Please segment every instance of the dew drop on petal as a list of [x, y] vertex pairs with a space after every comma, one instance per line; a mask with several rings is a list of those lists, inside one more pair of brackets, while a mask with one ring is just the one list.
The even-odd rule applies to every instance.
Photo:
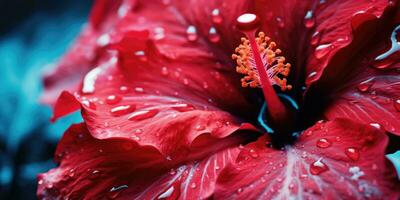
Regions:
[[358, 149], [351, 147], [347, 148], [345, 150], [345, 155], [349, 158], [354, 161], [356, 161], [360, 158], [360, 154]]
[[369, 78], [371, 79], [368, 79], [359, 83], [357, 87], [360, 92], [366, 92], [371, 88], [374, 83], [374, 79], [373, 81], [374, 78]]
[[129, 92], [129, 88], [126, 86], [120, 86], [120, 88], [119, 89], [121, 93], [125, 94]]
[[375, 123], [370, 123], [369, 125], [377, 129], [381, 130], [382, 128], [382, 126], [378, 123], [373, 122]]
[[166, 67], [162, 67], [161, 69], [161, 73], [163, 76], [167, 76], [169, 73], [168, 68]]
[[136, 51], [134, 54], [140, 61], [145, 62], [147, 61], [147, 57], [145, 52], [143, 51]]
[[190, 104], [183, 103], [181, 104], [176, 104], [171, 106], [171, 108], [176, 110], [180, 112], [185, 112], [194, 110], [195, 107], [194, 106]]
[[188, 41], [193, 42], [197, 40], [198, 38], [197, 30], [195, 26], [191, 25], [186, 29], [186, 36]]
[[133, 105], [124, 105], [122, 106], [118, 106], [111, 109], [110, 112], [113, 116], [117, 117], [125, 115], [130, 113], [134, 111], [137, 108]]
[[316, 175], [318, 175], [330, 169], [328, 167], [324, 162], [323, 163], [321, 158], [316, 161], [310, 164], [310, 170], [311, 174]]
[[249, 152], [251, 157], [254, 158], [258, 158], [259, 156], [259, 155], [254, 149], [250, 149]]
[[204, 130], [207, 128], [203, 125], [197, 125], [195, 128], [195, 130], [200, 131]]
[[320, 148], [327, 148], [331, 146], [333, 144], [330, 142], [331, 141], [325, 138], [320, 138], [322, 139], [317, 140], [316, 146]]
[[97, 40], [97, 45], [99, 45], [101, 47], [108, 45], [110, 42], [110, 35], [108, 34], [104, 34], [100, 36]]
[[311, 37], [310, 44], [314, 46], [316, 46], [319, 42], [321, 36], [319, 31], [316, 31], [316, 33], [315, 31]]
[[120, 102], [122, 99], [120, 96], [114, 95], [109, 95], [106, 99], [106, 103], [110, 105], [114, 105]]
[[208, 38], [212, 43], [216, 43], [220, 41], [220, 37], [215, 28], [216, 27], [212, 27], [209, 29]]
[[190, 187], [193, 189], [195, 189], [197, 187], [196, 183], [192, 182], [194, 183], [191, 183]]
[[81, 102], [84, 107], [94, 110], [96, 110], [97, 107], [96, 106], [94, 103], [88, 100], [82, 100]]
[[314, 11], [311, 10], [307, 11], [307, 12], [304, 18], [304, 26], [307, 28], [312, 28], [315, 24], [315, 18], [313, 14], [313, 12]]
[[157, 199], [167, 199], [172, 196], [173, 193], [175, 189], [174, 190], [174, 186], [169, 187], [166, 191], [165, 191], [158, 196]]
[[122, 185], [118, 186], [112, 187], [107, 195], [108, 198], [113, 199], [117, 198], [120, 193], [125, 189], [129, 187], [126, 185]]
[[97, 78], [100, 74], [102, 71], [100, 67], [97, 67], [88, 72], [84, 78], [83, 82], [82, 93], [86, 94], [90, 94], [94, 93], [95, 89], [95, 83]]
[[334, 46], [331, 44], [323, 44], [318, 46], [317, 46], [315, 50], [314, 54], [317, 59], [320, 59], [324, 57], [328, 54], [330, 53]]
[[128, 120], [133, 121], [139, 121], [151, 118], [158, 114], [159, 110], [155, 109], [150, 109], [152, 110], [144, 110], [135, 112], [131, 114], [128, 118]]
[[396, 99], [395, 101], [394, 99], [394, 106], [396, 110], [400, 112], [400, 99]]
[[277, 17], [276, 20], [278, 24], [278, 27], [283, 28], [285, 27], [285, 24], [282, 18], [281, 17]]
[[221, 24], [223, 20], [223, 18], [222, 17], [219, 9], [213, 9], [211, 13], [212, 18], [212, 22], [215, 24]]

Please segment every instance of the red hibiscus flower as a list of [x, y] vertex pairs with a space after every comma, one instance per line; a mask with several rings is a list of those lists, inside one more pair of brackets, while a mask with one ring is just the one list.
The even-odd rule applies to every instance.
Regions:
[[137, 0], [115, 1], [99, 0], [95, 4], [88, 23], [72, 48], [59, 63], [56, 69], [45, 77], [46, 90], [42, 100], [54, 106], [54, 120], [81, 108], [84, 123], [71, 126], [64, 135], [55, 151], [58, 167], [39, 175], [38, 197], [42, 199], [229, 199], [399, 199], [400, 185], [392, 164], [384, 157], [389, 148], [399, 149], [388, 136], [395, 139], [400, 133], [400, 80], [398, 63], [400, 10], [397, 1], [377, 0], [346, 1], [342, 0], [299, 1], [291, 0], [237, 0], [149, 1]]

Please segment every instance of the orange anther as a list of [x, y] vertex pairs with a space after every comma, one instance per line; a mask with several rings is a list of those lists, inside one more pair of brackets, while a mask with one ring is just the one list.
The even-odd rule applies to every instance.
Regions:
[[[258, 53], [259, 53], [271, 82], [274, 85], [278, 85], [282, 91], [289, 90], [293, 87], [291, 85], [287, 85], [287, 81], [285, 77], [289, 76], [291, 65], [290, 63], [285, 63], [285, 56], [277, 56], [283, 52], [281, 50], [276, 48], [276, 43], [270, 40], [270, 38], [266, 36], [264, 32], [259, 32], [256, 40], [258, 47]], [[237, 65], [236, 70], [238, 73], [246, 75], [241, 79], [241, 83], [243, 87], [261, 87], [260, 78], [255, 64], [253, 58], [253, 52], [247, 38], [241, 37], [241, 43], [235, 50], [235, 54], [232, 54], [232, 59], [236, 60]]]

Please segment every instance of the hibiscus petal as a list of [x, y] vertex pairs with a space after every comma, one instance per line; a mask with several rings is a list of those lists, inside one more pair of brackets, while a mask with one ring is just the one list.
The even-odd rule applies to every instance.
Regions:
[[399, 199], [399, 181], [392, 165], [385, 157], [384, 153], [388, 141], [386, 135], [378, 129], [343, 119], [339, 119], [328, 122], [320, 122], [304, 132], [299, 138], [296, 144], [281, 151], [267, 147], [270, 140], [263, 136], [256, 142], [246, 145], [239, 155], [235, 165], [230, 165], [222, 171], [217, 182], [216, 199], [222, 199], [232, 198], [237, 199], [303, 199], [364, 199], [368, 198], [375, 199]]
[[[389, 50], [392, 45], [395, 49], [397, 44], [395, 36], [397, 35], [394, 29], [396, 22], [392, 22], [386, 26], [391, 28], [389, 30], [385, 29], [376, 35], [376, 39], [371, 43], [376, 43], [375, 45], [371, 44], [370, 48], [367, 48], [353, 59], [352, 65], [354, 67], [346, 69], [349, 75], [342, 80], [345, 84], [339, 89], [329, 95], [330, 101], [324, 114], [327, 118], [332, 119], [339, 117], [344, 117], [365, 123], [370, 123], [377, 124], [387, 131], [400, 135], [400, 126], [399, 122], [400, 114], [400, 80], [398, 70], [400, 69], [400, 65], [396, 58], [396, 52], [390, 54]], [[383, 55], [390, 55], [380, 62], [375, 61], [378, 57]]]
[[[78, 124], [70, 127], [63, 137], [57, 149], [56, 158], [60, 165], [44, 174], [39, 175], [38, 198], [43, 199], [57, 199], [61, 197], [71, 199], [101, 199], [106, 198], [130, 199], [134, 198], [145, 199], [174, 199], [179, 197], [183, 199], [191, 199], [206, 198], [213, 194], [217, 177], [221, 169], [234, 160], [239, 151], [237, 146], [241, 139], [238, 135], [213, 142], [200, 138], [196, 143], [188, 160], [198, 160], [186, 162], [175, 162], [167, 160], [155, 149], [151, 147], [138, 147], [134, 142], [118, 139], [99, 140], [92, 137], [87, 130], [85, 124]], [[199, 156], [199, 152], [203, 152], [203, 156]]]
[[[186, 156], [181, 152], [186, 152], [192, 143], [198, 136], [208, 133], [217, 138], [227, 137], [234, 132], [241, 129], [255, 129], [250, 125], [244, 123], [224, 110], [246, 113], [256, 113], [250, 112], [250, 105], [241, 93], [239, 83], [234, 75], [235, 71], [223, 69], [217, 58], [207, 52], [208, 47], [205, 43], [188, 41], [185, 35], [185, 28], [179, 20], [173, 9], [161, 4], [149, 4], [138, 5], [136, 9], [123, 17], [114, 30], [111, 44], [107, 47], [110, 53], [102, 57], [99, 62], [99, 66], [91, 70], [84, 78], [81, 91], [74, 94], [83, 107], [82, 113], [89, 130], [93, 136], [100, 139], [113, 138], [124, 138], [137, 142], [141, 145], [149, 145], [155, 147], [164, 155], [176, 159], [176, 156]], [[153, 30], [164, 25], [164, 38], [155, 38]], [[139, 15], [145, 23], [137, 21]], [[154, 16], [154, 10], [161, 11]]]

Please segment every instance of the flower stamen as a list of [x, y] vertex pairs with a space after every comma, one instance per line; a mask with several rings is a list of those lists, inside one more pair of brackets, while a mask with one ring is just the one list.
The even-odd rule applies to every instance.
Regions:
[[[277, 47], [276, 43], [266, 36], [264, 32], [259, 32], [255, 40], [258, 48], [258, 53], [262, 59], [263, 65], [272, 85], [278, 85], [282, 91], [290, 90], [292, 86], [287, 84], [287, 80], [286, 78], [290, 72], [291, 64], [286, 62], [285, 56], [281, 56], [282, 51]], [[242, 87], [261, 88], [260, 75], [257, 69], [256, 63], [254, 59], [252, 48], [250, 42], [247, 38], [241, 37], [241, 43], [235, 50], [235, 54], [232, 54], [232, 58], [237, 62], [236, 70], [237, 72], [245, 75], [241, 80]]]

